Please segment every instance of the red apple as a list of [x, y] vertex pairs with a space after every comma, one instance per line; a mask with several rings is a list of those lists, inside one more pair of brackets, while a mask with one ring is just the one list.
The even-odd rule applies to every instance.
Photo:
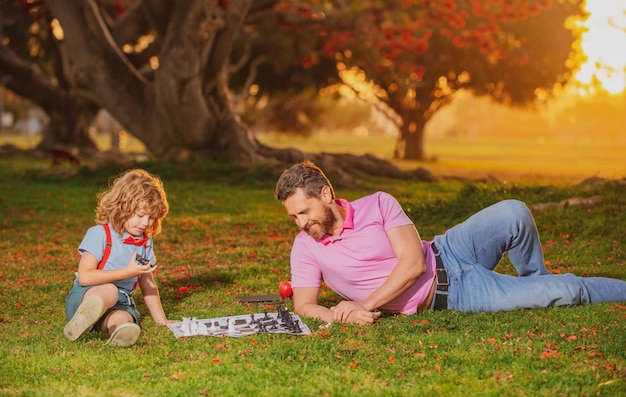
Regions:
[[279, 288], [279, 293], [282, 298], [290, 298], [293, 294], [291, 285], [290, 281], [284, 281], [280, 283]]

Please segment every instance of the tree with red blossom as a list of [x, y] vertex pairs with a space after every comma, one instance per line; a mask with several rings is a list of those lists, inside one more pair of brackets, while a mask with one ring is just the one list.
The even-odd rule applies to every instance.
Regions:
[[[278, 24], [296, 38], [302, 38], [301, 45], [308, 45], [309, 52], [302, 57], [300, 73], [306, 73], [316, 60], [331, 59], [336, 63], [340, 72], [351, 71], [362, 74], [375, 85], [350, 86], [359, 95], [370, 98], [375, 95], [374, 103], [387, 112], [396, 123], [400, 132], [396, 148], [396, 158], [424, 160], [424, 126], [431, 116], [451, 99], [457, 90], [466, 89], [477, 95], [488, 95], [496, 101], [516, 105], [532, 103], [539, 88], [550, 92], [555, 85], [563, 85], [571, 75], [570, 58], [575, 35], [565, 24], [569, 17], [582, 15], [580, 0], [444, 0], [344, 2], [319, 0], [282, 2]], [[283, 81], [289, 81], [289, 76], [282, 75]], [[306, 51], [301, 48], [294, 55]]]

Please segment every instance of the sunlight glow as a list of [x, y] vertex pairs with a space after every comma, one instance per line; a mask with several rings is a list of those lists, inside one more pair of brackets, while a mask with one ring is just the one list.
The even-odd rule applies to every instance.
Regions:
[[612, 94], [622, 93], [626, 87], [626, 0], [587, 0], [586, 8], [590, 15], [584, 24], [589, 31], [583, 32], [581, 45], [583, 52], [588, 58], [575, 75], [576, 80], [586, 85], [594, 85], [594, 80], [600, 83], [605, 90]]

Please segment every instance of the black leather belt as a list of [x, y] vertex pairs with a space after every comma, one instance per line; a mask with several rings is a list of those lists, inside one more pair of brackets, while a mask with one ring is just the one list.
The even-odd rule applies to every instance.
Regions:
[[431, 247], [436, 259], [436, 268], [437, 282], [435, 294], [433, 299], [434, 301], [433, 307], [432, 305], [433, 310], [443, 310], [447, 309], [448, 305], [448, 293], [449, 282], [448, 273], [444, 266], [440, 256], [439, 251], [434, 243], [430, 245]]

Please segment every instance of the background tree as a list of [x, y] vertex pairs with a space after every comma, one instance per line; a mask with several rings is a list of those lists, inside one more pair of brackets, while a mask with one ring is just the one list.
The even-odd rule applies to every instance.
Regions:
[[[234, 40], [246, 16], [269, 8], [274, 1], [240, 1], [236, 2], [195, 0], [176, 3], [164, 0], [126, 1], [73, 1], [5, 0], [1, 2], [5, 35], [0, 52], [0, 69], [7, 87], [38, 104], [50, 115], [54, 138], [84, 149], [90, 146], [86, 129], [70, 120], [76, 116], [89, 123], [99, 108], [107, 109], [123, 126], [144, 143], [152, 154], [161, 158], [180, 158], [184, 157], [250, 159], [259, 158], [255, 143], [232, 110], [224, 67]], [[86, 104], [91, 107], [88, 113], [75, 104]], [[64, 117], [55, 120], [54, 112], [64, 113]], [[52, 34], [55, 25], [57, 34]]]
[[[467, 89], [478, 95], [488, 95], [497, 101], [514, 105], [526, 104], [534, 100], [537, 88], [550, 92], [555, 85], [563, 85], [571, 75], [569, 60], [575, 34], [566, 27], [566, 19], [581, 14], [581, 1], [561, 0], [457, 0], [383, 1], [349, 2], [338, 1], [282, 2], [280, 25], [293, 33], [288, 40], [262, 35], [264, 42], [283, 44], [287, 47], [260, 45], [263, 51], [277, 51], [298, 57], [291, 64], [315, 70], [311, 76], [318, 77], [317, 63], [329, 59], [336, 63], [340, 78], [363, 98], [375, 98], [374, 103], [380, 105], [397, 123], [400, 132], [395, 152], [397, 158], [424, 160], [424, 126], [433, 114], [450, 100], [458, 89]], [[260, 91], [281, 89], [286, 84], [300, 84], [302, 71], [288, 68], [283, 61], [280, 68], [275, 64], [267, 64], [263, 76], [282, 76], [282, 84], [264, 84]], [[331, 85], [338, 78], [328, 74], [324, 77]], [[292, 79], [285, 78], [285, 73], [293, 70]], [[271, 34], [271, 26], [265, 28]]]
[[40, 6], [39, 2], [2, 0], [0, 3], [2, 15], [2, 45], [0, 45], [0, 81], [15, 93], [36, 103], [48, 114], [49, 121], [42, 133], [43, 138], [39, 145], [40, 149], [47, 149], [53, 146], [80, 147], [84, 150], [95, 150], [96, 146], [88, 136], [87, 130], [99, 107], [93, 102], [75, 92], [67, 75], [68, 71], [62, 54], [62, 50], [52, 32], [55, 26], [49, 12]]

